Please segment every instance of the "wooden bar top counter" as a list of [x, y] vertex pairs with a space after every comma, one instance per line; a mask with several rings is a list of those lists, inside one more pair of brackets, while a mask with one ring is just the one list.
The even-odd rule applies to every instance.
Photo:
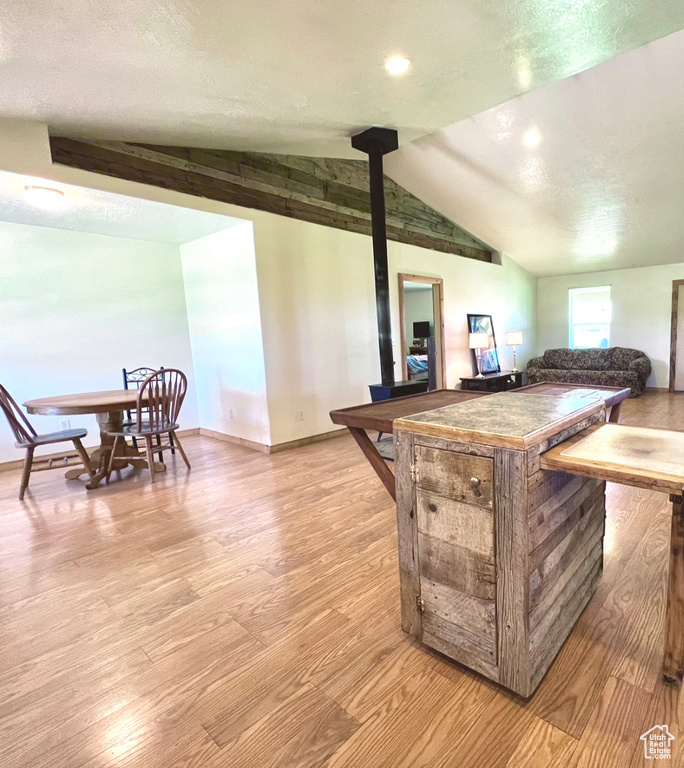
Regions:
[[605, 502], [604, 481], [540, 468], [540, 455], [556, 445], [606, 418], [604, 398], [565, 397], [511, 391], [402, 418], [394, 421], [397, 506], [403, 629], [422, 642], [523, 696], [531, 696], [593, 593], [602, 572]]

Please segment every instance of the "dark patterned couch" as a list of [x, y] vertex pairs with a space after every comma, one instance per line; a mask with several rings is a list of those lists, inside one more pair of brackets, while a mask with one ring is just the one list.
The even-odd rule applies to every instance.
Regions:
[[528, 383], [551, 382], [626, 387], [631, 389], [631, 397], [635, 397], [643, 393], [647, 379], [651, 372], [651, 362], [643, 352], [634, 349], [616, 347], [605, 349], [585, 349], [573, 350], [565, 348], [546, 350], [542, 356], [530, 360], [527, 365]]

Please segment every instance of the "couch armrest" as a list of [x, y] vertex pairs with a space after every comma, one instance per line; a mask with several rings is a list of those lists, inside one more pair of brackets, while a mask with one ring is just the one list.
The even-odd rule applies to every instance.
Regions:
[[639, 379], [644, 385], [651, 372], [651, 362], [649, 358], [644, 355], [632, 361], [629, 365], [629, 370], [636, 372]]
[[541, 368], [541, 369], [545, 368], [544, 361], [542, 356], [538, 357], [532, 358], [527, 362], [527, 369], [536, 368]]

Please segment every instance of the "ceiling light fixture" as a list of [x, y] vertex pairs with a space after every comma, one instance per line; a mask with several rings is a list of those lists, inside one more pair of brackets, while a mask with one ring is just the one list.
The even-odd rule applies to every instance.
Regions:
[[394, 56], [385, 61], [385, 69], [391, 74], [396, 76], [405, 74], [409, 68], [410, 62], [407, 58], [400, 56]]
[[64, 207], [66, 203], [66, 199], [63, 191], [59, 189], [34, 185], [26, 185], [24, 188], [24, 196], [27, 201], [33, 205], [44, 210], [58, 210]]
[[537, 129], [531, 129], [524, 135], [523, 140], [526, 146], [531, 148], [536, 147], [540, 143], [541, 139], [541, 135]]

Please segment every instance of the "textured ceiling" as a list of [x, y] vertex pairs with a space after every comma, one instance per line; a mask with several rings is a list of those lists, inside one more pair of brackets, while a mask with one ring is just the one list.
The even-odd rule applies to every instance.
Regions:
[[36, 180], [10, 173], [0, 172], [0, 221], [21, 224], [50, 227], [94, 234], [99, 234], [179, 245], [228, 228], [243, 221], [228, 217], [105, 192], [49, 182], [44, 182], [46, 186], [63, 190], [65, 194], [65, 206], [58, 211], [46, 211], [36, 208], [23, 197], [24, 184], [41, 184], [40, 180]]
[[[536, 276], [684, 262], [684, 40], [683, 31], [613, 59], [579, 75], [541, 88], [403, 147], [386, 158], [386, 170], [402, 186], [492, 246], [503, 251]], [[535, 128], [543, 138], [535, 148], [525, 146], [523, 136]]]
[[[221, 2], [217, 0], [79, 0], [35, 0], [31, 2], [0, 1], [0, 114], [46, 122], [54, 135], [311, 155], [352, 156], [348, 135], [371, 124], [398, 127], [403, 142], [444, 127], [541, 85], [564, 78], [628, 50], [684, 27], [684, 4], [679, 0], [403, 0], [376, 2], [356, 0]], [[413, 61], [408, 76], [394, 79], [383, 70], [384, 59], [399, 52]]]

